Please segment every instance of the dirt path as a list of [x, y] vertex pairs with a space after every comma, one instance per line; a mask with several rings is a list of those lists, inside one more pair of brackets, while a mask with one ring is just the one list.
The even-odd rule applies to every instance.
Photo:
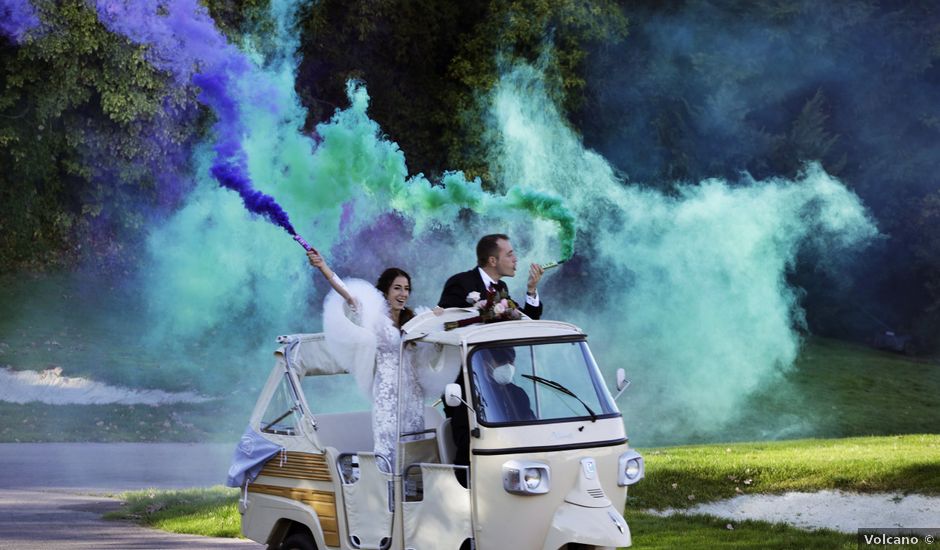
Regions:
[[162, 444], [44, 444], [0, 444], [0, 550], [177, 549], [260, 549], [264, 546], [249, 541], [180, 535], [139, 527], [130, 523], [102, 520], [100, 515], [121, 505], [119, 501], [108, 497], [108, 493], [145, 488], [179, 488], [217, 485], [224, 482], [231, 445]]
[[120, 501], [97, 495], [81, 495], [52, 491], [5, 490], [0, 490], [0, 550], [101, 550], [106, 549], [125, 550], [148, 549], [160, 550], [183, 549], [261, 549], [265, 547], [250, 541], [181, 535], [140, 527], [128, 522], [102, 520], [101, 515], [120, 506]]

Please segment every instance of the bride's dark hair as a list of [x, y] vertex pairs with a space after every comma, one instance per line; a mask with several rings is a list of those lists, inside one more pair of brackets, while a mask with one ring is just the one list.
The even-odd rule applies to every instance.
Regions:
[[[409, 274], [400, 268], [395, 267], [391, 267], [382, 272], [375, 286], [381, 292], [383, 296], [387, 296], [390, 288], [395, 279], [401, 276], [407, 279], [409, 287], [411, 287], [411, 278]], [[414, 311], [406, 306], [400, 313], [398, 327], [400, 328], [415, 316]]]

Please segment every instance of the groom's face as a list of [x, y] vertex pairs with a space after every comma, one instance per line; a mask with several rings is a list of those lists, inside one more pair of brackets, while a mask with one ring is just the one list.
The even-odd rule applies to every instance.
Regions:
[[496, 269], [500, 277], [513, 277], [516, 271], [517, 258], [509, 240], [499, 239], [497, 243], [499, 250], [496, 260]]

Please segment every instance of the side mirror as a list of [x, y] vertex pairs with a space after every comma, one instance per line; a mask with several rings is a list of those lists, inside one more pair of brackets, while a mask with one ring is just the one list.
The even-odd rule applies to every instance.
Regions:
[[625, 370], [622, 368], [618, 368], [616, 372], [616, 385], [618, 392], [614, 398], [615, 401], [624, 393], [631, 383], [630, 381], [626, 379]]
[[445, 386], [444, 393], [444, 400], [447, 405], [451, 407], [457, 407], [463, 402], [462, 397], [462, 390], [460, 385], [455, 383], [450, 383]]

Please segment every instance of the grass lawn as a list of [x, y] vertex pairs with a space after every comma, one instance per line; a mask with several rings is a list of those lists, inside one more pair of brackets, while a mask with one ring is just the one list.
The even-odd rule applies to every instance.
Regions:
[[631, 409], [629, 391], [623, 398], [628, 432], [639, 446], [655, 446], [726, 442], [781, 440], [940, 432], [940, 409], [937, 405], [940, 394], [940, 364], [924, 360], [886, 352], [847, 342], [815, 337], [807, 338], [795, 364], [771, 384], [766, 385], [743, 400], [734, 417], [716, 425], [707, 432], [661, 433], [656, 426], [657, 416]]
[[699, 549], [703, 550], [718, 549], [817, 549], [821, 550], [856, 549], [856, 536], [828, 530], [807, 531], [782, 524], [774, 524], [758, 521], [731, 522], [727, 520], [702, 515], [661, 517], [638, 511], [629, 511], [624, 515], [630, 526], [633, 539], [633, 547], [648, 550]]
[[784, 433], [787, 440], [809, 437], [833, 438], [853, 436], [940, 432], [940, 409], [937, 405], [940, 394], [940, 365], [930, 362], [846, 342], [822, 338], [810, 338], [806, 342], [794, 366], [779, 384], [751, 396], [738, 422], [727, 428], [733, 439], [755, 441], [776, 438], [773, 432]]
[[126, 503], [121, 510], [108, 513], [105, 517], [109, 519], [129, 519], [148, 526], [176, 533], [184, 533], [218, 537], [240, 537], [240, 516], [237, 510], [238, 489], [218, 486], [204, 489], [169, 490], [148, 490], [123, 493], [117, 496]]
[[834, 489], [861, 492], [895, 492], [940, 495], [940, 435], [905, 435], [838, 439], [821, 439], [654, 448], [643, 450], [647, 469], [646, 478], [629, 491], [628, 508], [686, 508], [700, 503], [734, 497], [739, 494], [772, 493]]

